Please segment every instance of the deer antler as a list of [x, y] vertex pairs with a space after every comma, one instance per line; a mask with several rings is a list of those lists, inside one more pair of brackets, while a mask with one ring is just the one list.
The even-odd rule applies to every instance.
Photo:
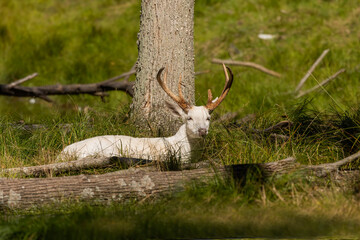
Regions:
[[[212, 94], [210, 89], [208, 89], [208, 101], [205, 107], [211, 112], [222, 102], [228, 93], [231, 87], [233, 80], [233, 75], [231, 69], [227, 67], [223, 64], [223, 69], [225, 74], [226, 80], [226, 82], [223, 90], [220, 96], [214, 101], [212, 100], [213, 98]], [[228, 73], [229, 70], [229, 75]], [[229, 77], [230, 74], [230, 79]]]
[[167, 76], [167, 72], [164, 73], [164, 81], [161, 80], [161, 74], [164, 69], [165, 69], [164, 67], [160, 69], [157, 74], [157, 80], [160, 85], [165, 92], [185, 111], [186, 114], [191, 107], [192, 106], [188, 103], [187, 103], [183, 96], [181, 88], [181, 75], [179, 79], [178, 88], [179, 96], [175, 95], [167, 86], [166, 81]]

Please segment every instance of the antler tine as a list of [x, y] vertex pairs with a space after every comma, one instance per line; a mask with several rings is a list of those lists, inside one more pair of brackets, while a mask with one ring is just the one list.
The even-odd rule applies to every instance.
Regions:
[[168, 95], [170, 97], [187, 113], [190, 108], [190, 104], [188, 104], [184, 98], [182, 93], [181, 90], [181, 75], [180, 77], [178, 86], [179, 96], [177, 96], [167, 87], [166, 80], [167, 74], [165, 71], [164, 81], [161, 80], [161, 74], [165, 67], [164, 67], [160, 69], [157, 74], [157, 80], [160, 85], [162, 88]]
[[227, 67], [223, 64], [223, 69], [225, 74], [226, 82], [223, 90], [221, 94], [216, 101], [212, 102], [212, 94], [210, 88], [208, 91], [208, 101], [206, 107], [207, 108], [211, 111], [213, 111], [224, 99], [228, 93], [232, 85], [233, 79], [233, 75], [231, 69]]
[[208, 89], [208, 98], [207, 105], [211, 104], [212, 102], [213, 96], [211, 90], [212, 89]]

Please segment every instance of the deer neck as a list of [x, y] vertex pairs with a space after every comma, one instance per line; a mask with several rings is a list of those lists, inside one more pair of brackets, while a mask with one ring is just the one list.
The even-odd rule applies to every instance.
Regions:
[[201, 146], [202, 140], [201, 138], [194, 138], [190, 136], [187, 132], [187, 128], [185, 123], [179, 129], [177, 133], [173, 136], [166, 138], [166, 141], [174, 147], [174, 150], [181, 152], [181, 156], [185, 156], [190, 157], [191, 154], [195, 150]]
[[186, 129], [186, 124], [183, 124], [179, 129], [175, 135], [167, 138], [166, 139], [170, 144], [175, 145], [182, 145], [188, 143], [189, 143], [189, 141]]

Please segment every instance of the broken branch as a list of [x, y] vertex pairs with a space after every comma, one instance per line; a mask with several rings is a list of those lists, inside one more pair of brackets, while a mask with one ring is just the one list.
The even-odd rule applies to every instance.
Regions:
[[237, 66], [241, 66], [250, 67], [263, 72], [272, 76], [277, 77], [281, 77], [281, 74], [274, 71], [266, 68], [258, 64], [251, 62], [238, 61], [230, 60], [226, 60], [218, 59], [214, 58], [213, 60], [212, 58], [212, 63], [219, 64], [233, 65]]
[[323, 52], [320, 56], [310, 68], [305, 75], [300, 81], [298, 85], [295, 90], [295, 92], [298, 92], [302, 87], [308, 78], [310, 76], [317, 66], [319, 64], [329, 51], [329, 49], [324, 50]]
[[96, 168], [96, 169], [108, 167], [117, 163], [126, 166], [131, 166], [139, 164], [144, 164], [152, 161], [147, 160], [131, 158], [117, 157], [111, 157], [91, 158], [89, 157], [81, 159], [67, 162], [62, 162], [44, 165], [33, 166], [25, 167], [12, 168], [0, 170], [1, 175], [9, 176], [24, 177], [30, 177], [51, 176], [55, 176], [61, 173], [68, 172], [76, 172], [82, 170], [92, 169]]
[[[133, 89], [134, 82], [129, 82], [125, 80], [120, 82], [114, 82], [119, 78], [127, 76], [131, 73], [132, 74], [136, 72], [131, 71], [126, 73], [108, 80], [101, 82], [97, 83], [85, 84], [79, 84], [59, 85], [61, 84], [35, 87], [30, 87], [18, 86], [20, 80], [9, 84], [0, 84], [0, 95], [12, 96], [19, 97], [37, 97], [43, 99], [47, 101], [52, 101], [47, 97], [50, 95], [72, 95], [87, 94], [101, 96], [106, 91], [113, 91], [118, 90], [125, 91], [128, 95], [133, 96]], [[21, 82], [24, 82], [22, 78]]]
[[295, 97], [298, 98], [299, 98], [316, 90], [319, 88], [324, 86], [334, 79], [340, 74], [346, 71], [344, 70], [346, 69], [340, 69], [340, 70], [316, 86], [314, 86], [314, 87], [303, 92], [301, 92]]
[[39, 73], [34, 73], [26, 77], [13, 82], [7, 85], [9, 89], [10, 89], [27, 81], [37, 76], [38, 74]]

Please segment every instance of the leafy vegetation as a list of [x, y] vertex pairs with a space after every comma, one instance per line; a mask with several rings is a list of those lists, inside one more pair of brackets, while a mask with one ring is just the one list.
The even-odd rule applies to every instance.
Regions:
[[[357, 49], [360, 35], [360, 8], [356, 0], [342, 1], [275, 1], [261, 0], [240, 2], [235, 0], [217, 1], [197, 0], [195, 6], [195, 66], [197, 71], [207, 70], [211, 73], [196, 76], [196, 101], [198, 105], [206, 103], [206, 90], [210, 88], [219, 93], [223, 86], [221, 66], [211, 64], [212, 57], [255, 62], [281, 73], [283, 78], [274, 78], [256, 70], [242, 67], [231, 67], [235, 76], [235, 81], [228, 97], [215, 112], [213, 120], [230, 111], [240, 111], [239, 119], [226, 123], [213, 123], [202, 153], [203, 159], [218, 159], [225, 164], [270, 162], [293, 156], [303, 164], [318, 164], [339, 160], [359, 150], [360, 117], [358, 80], [360, 76], [360, 53]], [[33, 213], [5, 212], [0, 221], [0, 238], [42, 239], [57, 238], [92, 239], [229, 237], [324, 238], [330, 237], [355, 238], [360, 235], [360, 206], [358, 189], [343, 190], [329, 183], [319, 187], [311, 182], [301, 181], [293, 176], [285, 176], [262, 185], [252, 182], [243, 187], [216, 179], [206, 185], [199, 183], [189, 184], [185, 192], [173, 194], [161, 199], [99, 207], [76, 204], [65, 205], [58, 209], [42, 209]], [[29, 1], [0, 0], [0, 84], [8, 83], [37, 71], [38, 77], [23, 84], [28, 86], [98, 82], [130, 70], [137, 58], [136, 38], [139, 24], [140, 1], [107, 0], [87, 1], [71, 0]], [[27, 98], [0, 97], [0, 167], [5, 168], [52, 163], [61, 149], [70, 143], [93, 136], [105, 134], [121, 134], [137, 136], [154, 136], [156, 132], [140, 132], [127, 120], [131, 98], [118, 91], [103, 102], [93, 96], [54, 96], [55, 104], [49, 104], [37, 99], [33, 105]], [[297, 100], [293, 92], [299, 81], [317, 58], [328, 47], [330, 51], [305, 84], [304, 89], [314, 86], [343, 67], [346, 71], [325, 87]], [[277, 132], [291, 137], [287, 142], [275, 141], [266, 133], [253, 133], [250, 129], [264, 129], [282, 120], [293, 121], [291, 127]], [[257, 114], [253, 121], [241, 123], [240, 119], [252, 113]], [[258, 33], [274, 34], [275, 38], [270, 40], [259, 39]], [[39, 128], [29, 129], [23, 127], [27, 124], [41, 124]], [[348, 168], [359, 168], [354, 164]]]

